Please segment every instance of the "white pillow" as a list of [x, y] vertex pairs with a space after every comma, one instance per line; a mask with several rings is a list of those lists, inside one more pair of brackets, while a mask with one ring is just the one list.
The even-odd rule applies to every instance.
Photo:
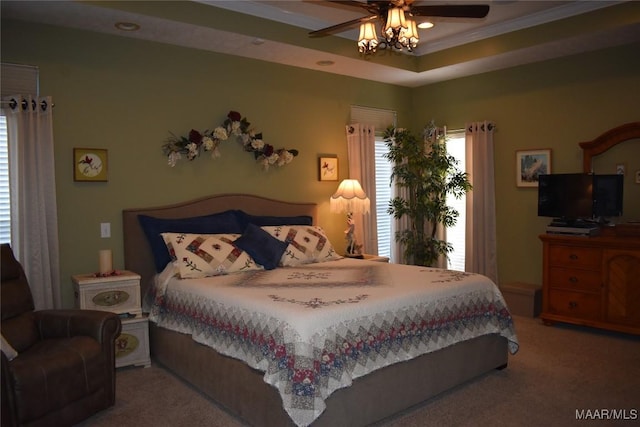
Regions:
[[262, 268], [253, 260], [249, 254], [233, 245], [233, 241], [238, 238], [240, 234], [198, 234], [176, 233], [161, 233], [167, 248], [179, 271], [180, 278], [198, 278], [221, 275], [242, 271], [261, 270]]
[[296, 225], [284, 225], [282, 226], [266, 226], [260, 227], [273, 236], [282, 241], [286, 241], [288, 246], [283, 255], [280, 262], [282, 266], [295, 266], [304, 264], [317, 263], [334, 260], [343, 258], [337, 254], [322, 228], [318, 226]]
[[0, 333], [1, 340], [0, 345], [0, 349], [10, 361], [14, 359], [14, 358], [18, 356], [18, 352], [12, 347], [4, 337]]

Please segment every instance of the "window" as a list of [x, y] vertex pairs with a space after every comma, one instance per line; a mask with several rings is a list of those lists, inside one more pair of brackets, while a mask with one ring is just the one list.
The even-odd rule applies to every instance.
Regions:
[[[447, 263], [447, 267], [452, 270], [465, 271], [465, 246], [466, 224], [466, 197], [458, 199], [450, 195], [447, 199], [447, 204], [456, 210], [459, 214], [456, 224], [452, 227], [447, 228], [446, 233], [446, 240], [453, 245], [453, 252], [449, 253], [449, 258]], [[449, 133], [447, 141], [447, 153], [458, 160], [458, 169], [465, 172], [465, 140], [464, 133]]]
[[[0, 113], [0, 243], [10, 243], [11, 239], [11, 209], [10, 192], [8, 146], [8, 137], [6, 116]], [[39, 91], [38, 90], [39, 72], [38, 67], [26, 65], [2, 63], [0, 70], [2, 76], [0, 90], [2, 96], [11, 96], [19, 94], [25, 95], [29, 94], [37, 96]]]
[[0, 243], [10, 243], [11, 239], [10, 199], [9, 178], [8, 143], [7, 136], [7, 129], [6, 116], [0, 114]]
[[395, 232], [393, 228], [394, 219], [387, 213], [389, 202], [393, 196], [393, 189], [390, 184], [391, 166], [390, 162], [382, 156], [387, 152], [387, 148], [382, 136], [387, 127], [397, 125], [396, 111], [373, 108], [357, 106], [351, 106], [351, 122], [373, 125], [376, 130], [374, 153], [375, 174], [376, 216], [376, 224], [378, 247], [378, 255], [392, 258], [392, 247], [395, 243]]

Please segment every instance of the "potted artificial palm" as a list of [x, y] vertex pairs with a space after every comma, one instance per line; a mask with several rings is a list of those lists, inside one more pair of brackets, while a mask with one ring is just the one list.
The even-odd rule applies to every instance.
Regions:
[[453, 250], [451, 244], [436, 237], [437, 228], [440, 223], [445, 227], [450, 227], [456, 224], [459, 213], [446, 204], [447, 195], [452, 195], [459, 199], [472, 189], [466, 173], [460, 171], [457, 166], [457, 160], [452, 156], [447, 154], [446, 145], [446, 137], [439, 132], [432, 120], [425, 128], [423, 137], [419, 138], [411, 134], [408, 130], [390, 127], [385, 130], [384, 139], [389, 150], [386, 156], [392, 163], [392, 171], [391, 182], [406, 190], [390, 201], [388, 213], [397, 218], [408, 217], [410, 228], [396, 232], [396, 241], [402, 243], [405, 260], [409, 264], [427, 266], [433, 266], [441, 255], [446, 255]]

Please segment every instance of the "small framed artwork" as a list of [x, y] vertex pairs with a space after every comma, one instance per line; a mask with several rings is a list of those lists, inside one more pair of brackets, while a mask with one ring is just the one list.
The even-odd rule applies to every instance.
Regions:
[[108, 152], [106, 149], [84, 148], [73, 148], [73, 173], [74, 181], [81, 182], [108, 182]]
[[319, 157], [319, 181], [338, 181], [338, 157]]
[[538, 187], [538, 179], [539, 175], [551, 173], [551, 149], [536, 149], [532, 150], [520, 150], [516, 151], [516, 181], [518, 187]]

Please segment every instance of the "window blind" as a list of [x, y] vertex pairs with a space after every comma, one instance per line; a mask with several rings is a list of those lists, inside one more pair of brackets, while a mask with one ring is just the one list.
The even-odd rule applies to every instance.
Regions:
[[382, 138], [377, 137], [375, 143], [375, 170], [376, 192], [377, 229], [378, 239], [378, 255], [385, 256], [391, 258], [391, 252], [392, 244], [395, 240], [392, 229], [392, 223], [393, 219], [388, 213], [389, 201], [393, 198], [392, 188], [390, 184], [391, 174], [392, 169], [391, 164], [384, 156], [388, 151], [386, 144]]
[[7, 138], [7, 131], [6, 118], [4, 115], [0, 115], [0, 243], [11, 243], [10, 197], [9, 174], [8, 147]]
[[25, 65], [2, 63], [1, 66], [1, 74], [2, 76], [0, 90], [2, 96], [19, 95], [39, 95], [39, 90], [38, 84], [39, 80], [39, 71], [38, 67]]
[[357, 106], [352, 105], [351, 108], [350, 117], [351, 123], [360, 123], [374, 125], [376, 131], [376, 135], [381, 135], [388, 126], [396, 126], [397, 120], [397, 115], [395, 111], [369, 107]]

